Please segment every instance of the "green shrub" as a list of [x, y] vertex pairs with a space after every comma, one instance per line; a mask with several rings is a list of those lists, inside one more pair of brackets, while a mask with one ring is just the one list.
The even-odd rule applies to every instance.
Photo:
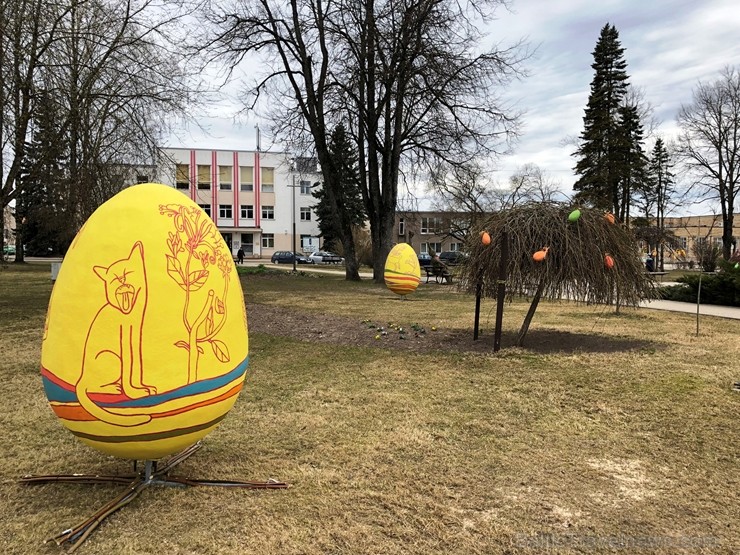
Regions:
[[[720, 261], [720, 270], [717, 274], [701, 276], [701, 303], [712, 304], [728, 306], [740, 306], [740, 270], [731, 263]], [[700, 275], [687, 275], [677, 279], [681, 285], [662, 287], [661, 292], [662, 299], [687, 302], [696, 302]]]

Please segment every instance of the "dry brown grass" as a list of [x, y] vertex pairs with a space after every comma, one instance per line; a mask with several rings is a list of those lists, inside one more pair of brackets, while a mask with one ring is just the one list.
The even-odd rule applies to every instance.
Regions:
[[[616, 316], [598, 306], [546, 303], [538, 311], [531, 330], [544, 337], [556, 329], [568, 349], [505, 349], [498, 354], [441, 351], [415, 352], [301, 341], [293, 337], [251, 333], [252, 358], [245, 389], [226, 421], [204, 441], [206, 447], [179, 467], [180, 474], [209, 478], [254, 479], [278, 478], [293, 485], [286, 491], [242, 491], [213, 488], [151, 488], [100, 526], [79, 553], [271, 554], [592, 553], [674, 553], [736, 553], [740, 548], [737, 537], [740, 394], [730, 391], [731, 382], [740, 378], [740, 321], [705, 318], [700, 338], [694, 337], [692, 316], [643, 310]], [[21, 474], [127, 472], [131, 465], [87, 449], [62, 428], [47, 405], [38, 372], [41, 329], [50, 287], [47, 268], [0, 270], [0, 383], [3, 444], [0, 549], [5, 553], [56, 553], [59, 549], [42, 543], [117, 494], [118, 487], [52, 484], [33, 488], [15, 482]], [[351, 284], [334, 277], [284, 277], [245, 279], [246, 301], [355, 318], [358, 326], [366, 319], [472, 333], [473, 299], [444, 286], [424, 286], [407, 301], [399, 301], [383, 288], [367, 282]], [[513, 303], [504, 312], [508, 333], [515, 332], [527, 303]], [[495, 309], [490, 301], [483, 306], [483, 341], [490, 336]], [[592, 347], [600, 340], [626, 346], [610, 353]]]

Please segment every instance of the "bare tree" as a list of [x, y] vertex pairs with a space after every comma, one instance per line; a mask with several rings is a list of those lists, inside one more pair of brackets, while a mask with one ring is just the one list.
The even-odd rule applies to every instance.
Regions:
[[[0, 112], [2, 119], [0, 123], [0, 209], [4, 209], [15, 199], [20, 182], [21, 166], [29, 133], [35, 99], [35, 81], [44, 58], [53, 43], [56, 29], [64, 10], [57, 2], [43, 0], [4, 0], [0, 5], [0, 90]], [[15, 255], [22, 260], [23, 250], [18, 248]]]
[[433, 171], [427, 184], [428, 192], [432, 194], [435, 200], [431, 203], [433, 209], [453, 215], [444, 222], [444, 230], [447, 236], [455, 238], [461, 242], [465, 242], [470, 231], [478, 221], [498, 208], [493, 181], [490, 177], [491, 171], [475, 160], [467, 164], [449, 167], [445, 164], [440, 164], [439, 171]]
[[[181, 58], [169, 33], [183, 14], [177, 6], [171, 8], [155, 0], [128, 0], [124, 2], [105, 0], [62, 0], [58, 3], [45, 2], [38, 14], [39, 25], [44, 25], [45, 48], [39, 51], [32, 71], [28, 68], [22, 90], [28, 93], [28, 109], [15, 111], [24, 118], [15, 117], [13, 122], [23, 121], [23, 127], [16, 125], [17, 145], [11, 150], [13, 162], [3, 190], [5, 199], [20, 197], [20, 189], [33, 183], [17, 179], [26, 149], [34, 129], [35, 102], [53, 103], [60, 120], [58, 135], [66, 147], [64, 201], [57, 208], [63, 214], [64, 228], [58, 230], [62, 243], [69, 243], [83, 221], [101, 204], [133, 179], [137, 173], [153, 174], [160, 143], [173, 115], [185, 117], [192, 98], [192, 80], [182, 69]], [[17, 228], [16, 261], [23, 260], [23, 218]], [[33, 29], [20, 29], [20, 36], [30, 44]]]
[[566, 200], [567, 196], [560, 190], [559, 185], [551, 178], [537, 165], [533, 163], [528, 163], [521, 166], [509, 179], [509, 189], [499, 190], [501, 209], [505, 209], [531, 202], [549, 202]]
[[139, 173], [151, 173], [156, 164], [159, 142], [169, 126], [169, 117], [185, 115], [191, 98], [192, 80], [182, 69], [182, 54], [171, 48], [168, 34], [181, 15], [178, 11], [170, 11], [153, 0], [129, 0], [123, 3], [100, 0], [71, 0], [69, 14], [62, 20], [47, 83], [66, 108], [66, 129], [69, 146], [69, 176], [71, 185], [67, 201], [70, 212], [77, 206], [76, 217], [80, 224], [94, 209], [120, 189], [124, 181], [132, 179], [124, 169], [140, 167]]
[[266, 0], [238, 0], [229, 4], [209, 6], [202, 16], [212, 23], [206, 37], [199, 39], [197, 49], [209, 58], [222, 60], [232, 71], [248, 56], [267, 51], [267, 71], [250, 87], [247, 108], [254, 109], [262, 94], [269, 96], [273, 104], [273, 130], [296, 149], [303, 145], [308, 150], [307, 135], [312, 139], [314, 150], [322, 171], [326, 205], [336, 214], [346, 261], [346, 279], [360, 280], [352, 232], [352, 221], [341, 209], [338, 199], [341, 186], [340, 175], [329, 149], [328, 132], [337, 120], [332, 118], [327, 97], [337, 85], [332, 69], [334, 50], [328, 30], [332, 27], [331, 18], [335, 16], [338, 5], [321, 0], [311, 3], [294, 0], [288, 4]]
[[[505, 4], [502, 0], [452, 2], [448, 0], [424, 0], [414, 2], [384, 0], [294, 1], [287, 8], [272, 0], [240, 0], [209, 15], [215, 30], [207, 46], [234, 68], [249, 54], [268, 50], [268, 69], [253, 89], [256, 98], [263, 93], [272, 93], [272, 104], [279, 107], [277, 131], [288, 137], [304, 128], [309, 130], [324, 174], [324, 186], [331, 189], [336, 185], [326, 146], [326, 133], [331, 121], [342, 121], [354, 135], [359, 153], [362, 189], [372, 233], [374, 279], [382, 280], [385, 259], [393, 241], [393, 224], [403, 163], [432, 168], [443, 162], [452, 166], [466, 163], [485, 153], [491, 154], [515, 134], [517, 117], [498, 97], [497, 89], [518, 73], [518, 67], [526, 54], [518, 44], [506, 49], [479, 50], [482, 34], [476, 25], [490, 18], [495, 8]], [[299, 110], [290, 111], [289, 94]]]
[[677, 120], [681, 129], [678, 152], [684, 162], [695, 177], [694, 187], [700, 190], [705, 198], [718, 201], [721, 212], [723, 229], [722, 238], [723, 257], [728, 260], [732, 254], [735, 205], [740, 185], [740, 74], [735, 67], [726, 67], [717, 80], [711, 83], [700, 82], [695, 89], [692, 103], [681, 107]]

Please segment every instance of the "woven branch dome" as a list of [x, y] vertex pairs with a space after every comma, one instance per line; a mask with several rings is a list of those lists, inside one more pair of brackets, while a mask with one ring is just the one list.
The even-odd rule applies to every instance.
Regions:
[[[569, 219], [574, 210], [572, 206], [559, 203], [533, 203], [501, 211], [478, 223], [477, 229], [472, 229], [465, 249], [470, 255], [460, 272], [460, 288], [474, 294], [478, 281], [482, 282], [482, 295], [492, 297], [496, 295], [503, 233], [508, 232], [509, 252], [506, 283], [508, 297], [533, 294], [543, 279], [542, 297], [552, 299], [569, 299], [597, 303], [612, 302], [617, 299], [621, 305], [636, 306], [643, 299], [656, 297], [656, 291], [653, 282], [645, 272], [634, 235], [620, 224], [609, 222], [610, 218], [601, 210], [580, 208], [580, 218], [575, 214]], [[533, 253], [547, 248], [545, 259], [540, 262], [533, 260]], [[485, 246], [480, 238], [483, 230], [491, 236], [490, 244]], [[607, 255], [611, 257], [614, 266], [608, 267]]]

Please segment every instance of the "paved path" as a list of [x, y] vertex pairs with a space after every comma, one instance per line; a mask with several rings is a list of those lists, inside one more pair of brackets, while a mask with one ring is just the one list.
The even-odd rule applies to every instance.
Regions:
[[[696, 314], [697, 307], [695, 303], [691, 303], [665, 300], [655, 300], [653, 301], [644, 301], [639, 305], [644, 308]], [[734, 319], [740, 319], [740, 307], [730, 307], [717, 305], [701, 304], [699, 315], [720, 317]]]
[[[662, 300], [656, 300], [652, 301], [645, 301], [640, 304], [641, 308], [696, 314], [696, 303], [691, 303]], [[700, 307], [700, 315], [720, 317], [734, 319], [740, 319], [740, 307], [730, 307], [715, 305], [702, 304]], [[342, 275], [342, 272], [319, 265], [298, 265], [297, 268], [304, 271], [311, 271], [336, 275]], [[262, 260], [246, 259], [244, 265], [255, 266], [262, 264], [274, 268], [292, 271], [292, 265], [288, 264], [273, 265], [268, 261]], [[27, 257], [27, 261], [33, 263], [48, 263], [59, 261], [62, 259], [36, 258]], [[362, 279], [371, 279], [373, 274], [369, 272], [361, 272]], [[661, 286], [676, 285], [673, 282], [660, 283]]]

